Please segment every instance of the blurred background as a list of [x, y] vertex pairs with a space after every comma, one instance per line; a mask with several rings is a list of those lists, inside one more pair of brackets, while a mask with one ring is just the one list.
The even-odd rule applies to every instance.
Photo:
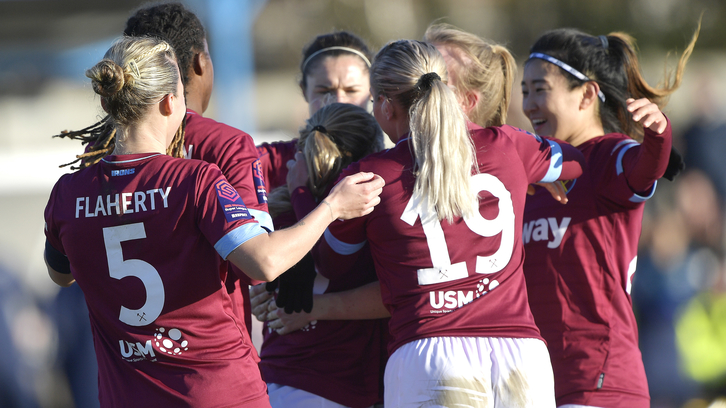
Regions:
[[[544, 30], [565, 26], [576, 27], [595, 35], [623, 30], [637, 38], [646, 79], [653, 85], [664, 79], [664, 69], [673, 69], [703, 12], [703, 28], [680, 89], [671, 98], [666, 113], [672, 121], [676, 146], [686, 156], [687, 170], [674, 182], [660, 181], [656, 195], [647, 204], [633, 296], [653, 407], [707, 407], [726, 393], [726, 279], [724, 231], [724, 197], [726, 193], [726, 4], [723, 0], [603, 0], [595, 2], [564, 0], [190, 0], [182, 2], [198, 15], [206, 27], [215, 71], [215, 90], [206, 115], [249, 132], [257, 143], [292, 138], [307, 116], [307, 108], [297, 85], [302, 47], [316, 35], [341, 28], [361, 35], [375, 49], [395, 38], [420, 38], [431, 21], [446, 22], [508, 46], [521, 66], [530, 45]], [[95, 64], [123, 29], [126, 19], [143, 2], [132, 0], [0, 0], [0, 407], [96, 407], [96, 377], [84, 364], [94, 357], [87, 328], [78, 328], [72, 317], [84, 305], [75, 303], [74, 287], [60, 291], [48, 278], [43, 260], [43, 211], [52, 185], [68, 168], [58, 168], [84, 149], [79, 142], [50, 138], [64, 129], [82, 129], [104, 116], [83, 71]], [[531, 130], [522, 113], [518, 79], [510, 112], [510, 124]]]

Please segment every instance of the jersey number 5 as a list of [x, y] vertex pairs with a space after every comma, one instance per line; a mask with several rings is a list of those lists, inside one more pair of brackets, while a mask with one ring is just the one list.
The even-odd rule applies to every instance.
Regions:
[[103, 234], [109, 269], [110, 277], [121, 280], [126, 277], [132, 276], [140, 279], [144, 286], [146, 293], [146, 301], [140, 309], [133, 310], [122, 306], [119, 315], [119, 320], [131, 326], [144, 326], [150, 324], [159, 317], [163, 309], [165, 294], [162, 280], [157, 270], [151, 265], [143, 260], [135, 259], [124, 260], [122, 252], [121, 242], [146, 238], [145, 230], [143, 222], [119, 226], [103, 228]]
[[[471, 216], [464, 217], [465, 224], [473, 232], [484, 237], [492, 237], [501, 233], [501, 241], [500, 246], [494, 254], [486, 256], [478, 255], [475, 269], [476, 273], [489, 274], [501, 271], [510, 261], [514, 246], [514, 235], [515, 221], [511, 194], [497, 177], [489, 174], [476, 174], [471, 178], [472, 190], [477, 193], [487, 191], [498, 199], [498, 216], [491, 220], [485, 219], [478, 210]], [[414, 195], [409, 201], [401, 217], [403, 221], [412, 226], [419, 217], [426, 237], [433, 267], [418, 270], [418, 285], [427, 285], [465, 278], [469, 276], [465, 262], [460, 262], [452, 265], [446, 240], [442, 226], [435, 209], [430, 209], [427, 198]]]

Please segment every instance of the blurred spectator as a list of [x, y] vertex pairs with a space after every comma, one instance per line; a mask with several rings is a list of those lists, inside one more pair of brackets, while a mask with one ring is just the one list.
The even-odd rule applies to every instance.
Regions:
[[696, 113], [689, 126], [683, 135], [682, 145], [687, 168], [701, 170], [713, 183], [723, 205], [726, 194], [726, 161], [722, 158], [726, 150], [726, 107], [716, 96], [717, 83], [711, 74], [705, 72], [697, 88], [695, 103]]
[[39, 396], [43, 386], [43, 374], [51, 352], [53, 330], [38, 308], [33, 297], [22, 285], [15, 275], [0, 265], [0, 344], [2, 348], [0, 355], [0, 408], [20, 408], [41, 407]]
[[75, 284], [65, 288], [61, 288], [52, 304], [50, 312], [58, 330], [58, 346], [57, 363], [61, 372], [66, 376], [76, 408], [92, 408], [100, 406], [98, 395], [98, 369], [91, 330], [86, 301], [79, 286]]
[[[634, 281], [633, 300], [640, 326], [640, 344], [649, 384], [653, 407], [667, 408], [680, 406], [699, 393], [708, 398], [716, 397], [720, 392], [707, 392], [701, 367], [704, 357], [710, 362], [709, 372], [720, 371], [726, 374], [726, 331], [721, 344], [725, 354], [723, 360], [712, 354], [718, 351], [711, 346], [715, 340], [707, 330], [726, 325], [726, 315], [707, 314], [702, 299], [711, 299], [712, 295], [706, 295], [720, 278], [722, 265], [723, 215], [719, 198], [713, 185], [707, 176], [699, 170], [689, 170], [673, 183], [661, 182], [659, 200], [650, 206], [644, 226], [637, 272]], [[723, 319], [720, 323], [710, 317]]]

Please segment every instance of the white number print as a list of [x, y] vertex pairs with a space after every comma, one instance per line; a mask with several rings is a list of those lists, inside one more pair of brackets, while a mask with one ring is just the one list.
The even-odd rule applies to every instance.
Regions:
[[[498, 199], [498, 216], [491, 220], [485, 219], [478, 210], [471, 216], [464, 217], [465, 224], [473, 232], [484, 237], [493, 237], [501, 233], [501, 241], [500, 246], [494, 254], [486, 256], [477, 256], [475, 271], [482, 274], [489, 274], [501, 271], [510, 261], [514, 247], [515, 220], [511, 194], [497, 177], [489, 174], [477, 174], [472, 177], [471, 182], [474, 192], [488, 191]], [[444, 232], [435, 210], [429, 210], [428, 199], [414, 195], [409, 201], [401, 217], [403, 221], [412, 226], [419, 217], [426, 237], [433, 267], [424, 269], [418, 270], [418, 280], [420, 285], [427, 285], [460, 279], [468, 276], [468, 270], [464, 261], [452, 265]]]
[[146, 291], [146, 302], [140, 309], [133, 310], [122, 306], [119, 315], [119, 320], [131, 326], [144, 326], [150, 324], [158, 318], [163, 309], [165, 294], [162, 280], [157, 270], [151, 265], [143, 260], [135, 259], [124, 260], [122, 251], [121, 242], [146, 238], [145, 230], [143, 222], [120, 226], [103, 228], [104, 241], [108, 262], [110, 278], [121, 279], [131, 276], [140, 279]]

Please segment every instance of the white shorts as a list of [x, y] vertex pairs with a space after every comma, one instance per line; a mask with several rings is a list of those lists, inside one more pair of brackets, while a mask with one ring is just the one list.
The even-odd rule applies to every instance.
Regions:
[[384, 381], [385, 389], [384, 401], [386, 408], [414, 407], [419, 408], [451, 407], [504, 408], [555, 407], [554, 380], [549, 354], [543, 341], [534, 339], [480, 337], [434, 337], [414, 341], [406, 344], [394, 352], [386, 365]]
[[347, 407], [306, 391], [292, 387], [273, 383], [267, 383], [270, 404], [272, 408], [347, 408]]

